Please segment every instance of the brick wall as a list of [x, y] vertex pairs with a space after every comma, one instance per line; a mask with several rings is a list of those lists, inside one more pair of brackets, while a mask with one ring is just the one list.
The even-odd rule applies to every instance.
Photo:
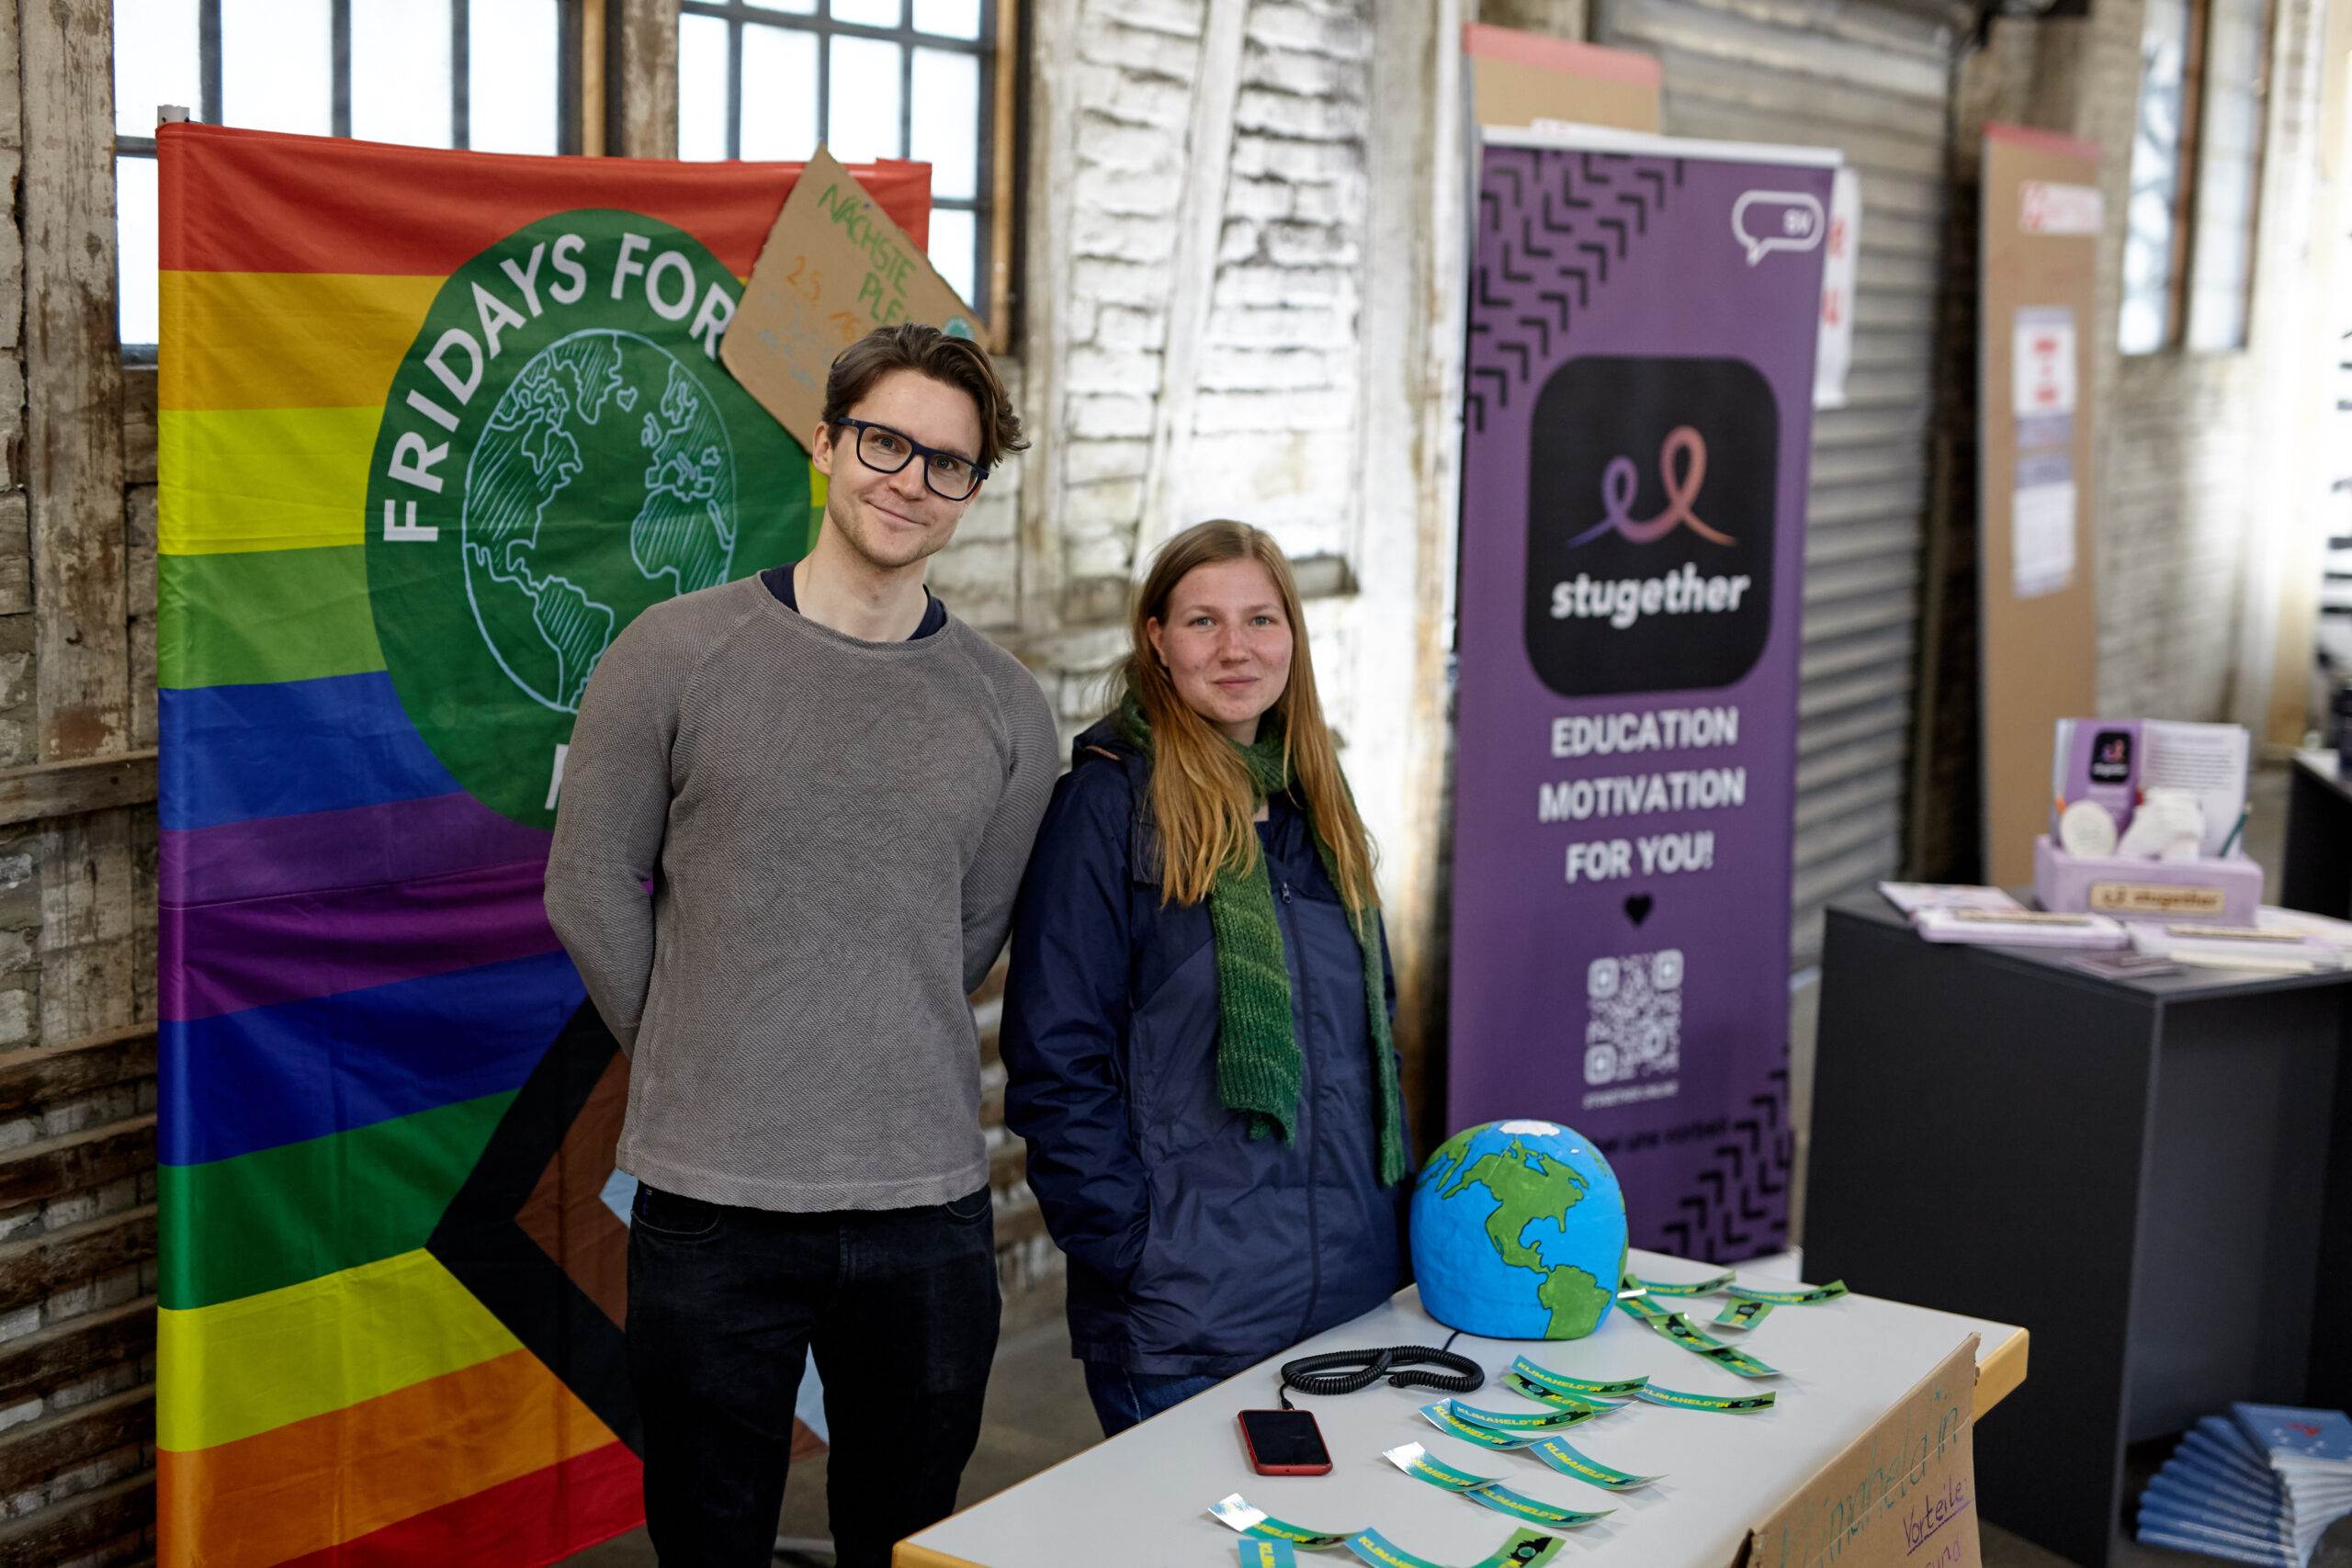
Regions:
[[1057, 372], [1059, 407], [1046, 411], [1059, 439], [1052, 475], [1062, 483], [1060, 539], [1068, 624], [1115, 619], [1133, 571], [1158, 429], [1172, 399], [1190, 414], [1182, 430], [1160, 433], [1159, 449], [1176, 453], [1167, 483], [1167, 533], [1204, 517], [1233, 513], [1274, 528], [1293, 555], [1343, 555], [1351, 540], [1360, 270], [1363, 265], [1369, 22], [1359, 0], [1253, 0], [1247, 5], [1204, 325], [1189, 386], [1170, 387], [1166, 369], [1190, 148], [1189, 118], [1204, 60], [1206, 4], [1179, 0], [1083, 0], [1078, 6], [1071, 73], [1075, 173], [1066, 233], [1041, 237], [1057, 250], [1069, 348]]

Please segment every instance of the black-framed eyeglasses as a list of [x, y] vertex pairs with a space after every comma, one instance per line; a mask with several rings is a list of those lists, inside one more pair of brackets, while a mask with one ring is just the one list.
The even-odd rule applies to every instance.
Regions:
[[923, 460], [922, 473], [927, 488], [944, 499], [957, 502], [969, 499], [988, 475], [988, 468], [958, 455], [929, 446], [887, 425], [861, 420], [845, 418], [832, 422], [836, 426], [855, 429], [857, 457], [868, 468], [884, 474], [895, 474], [919, 455]]

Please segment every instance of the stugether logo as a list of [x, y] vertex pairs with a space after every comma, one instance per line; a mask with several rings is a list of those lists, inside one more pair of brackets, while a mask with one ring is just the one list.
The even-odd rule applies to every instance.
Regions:
[[1764, 377], [1745, 360], [1584, 356], [1562, 365], [1544, 385], [1532, 416], [1524, 636], [1530, 660], [1545, 685], [1565, 696], [1726, 686], [1752, 669], [1770, 633], [1779, 427], [1778, 401]]
[[2088, 769], [2088, 776], [2093, 783], [2114, 785], [2125, 784], [2131, 781], [2132, 772], [2132, 750], [2133, 739], [2128, 730], [2101, 730], [2095, 736]]
[[806, 456], [715, 359], [741, 289], [736, 278], [692, 235], [639, 213], [581, 209], [523, 227], [461, 266], [442, 288], [392, 381], [371, 463], [366, 528], [370, 597], [387, 668], [410, 720], [466, 790], [520, 823], [551, 827], [570, 733], [590, 676], [613, 640], [649, 605], [802, 554], [811, 525]]

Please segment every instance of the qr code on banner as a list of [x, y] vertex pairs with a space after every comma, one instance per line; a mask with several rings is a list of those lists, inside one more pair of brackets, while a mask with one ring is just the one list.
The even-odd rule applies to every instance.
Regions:
[[1684, 964], [1681, 951], [1668, 948], [1655, 953], [1594, 959], [1588, 969], [1589, 1021], [1586, 1032], [1585, 1079], [1594, 1086], [1672, 1075], [1678, 1072]]

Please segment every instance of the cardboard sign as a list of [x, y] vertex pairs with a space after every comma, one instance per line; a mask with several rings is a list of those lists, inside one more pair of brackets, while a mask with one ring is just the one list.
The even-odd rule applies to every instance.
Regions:
[[2099, 241], [2092, 221], [2101, 160], [2098, 147], [2041, 130], [1994, 123], [1984, 127], [1979, 316], [1977, 600], [1981, 694], [1984, 881], [2011, 886], [2032, 877], [2034, 839], [2044, 830], [2049, 812], [2049, 738], [2061, 716], [2096, 712], [2097, 567], [2087, 526], [2097, 513], [2095, 430], [2100, 411], [2088, 361], [2098, 308]]
[[938, 326], [952, 335], [978, 338], [978, 318], [930, 265], [924, 253], [825, 148], [820, 147], [811, 156], [773, 226], [720, 346], [720, 359], [743, 388], [805, 446], [810, 443], [821, 417], [827, 373], [835, 355], [875, 327], [910, 320]]
[[1973, 1435], [1978, 1336], [1972, 1334], [1899, 1403], [1753, 1529], [1736, 1561], [1745, 1568], [1981, 1568], [1981, 1553], [1973, 1461]]
[[1545, 120], [1602, 125], [1652, 134], [1659, 130], [1660, 62], [1652, 56], [1546, 37], [1484, 23], [1464, 24], [1463, 40], [1473, 113], [1479, 126], [1526, 127]]

